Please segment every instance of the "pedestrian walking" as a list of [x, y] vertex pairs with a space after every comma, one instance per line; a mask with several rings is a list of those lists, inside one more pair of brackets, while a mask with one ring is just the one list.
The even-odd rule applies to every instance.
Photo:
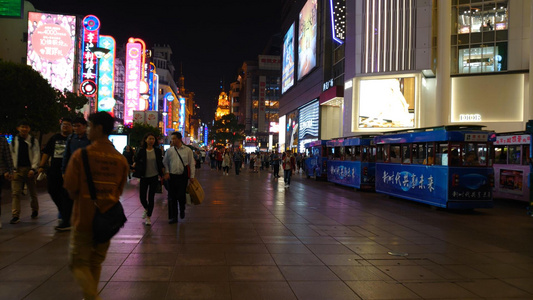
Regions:
[[222, 169], [223, 153], [219, 148], [216, 153], [217, 169], [220, 171]]
[[63, 118], [61, 121], [60, 133], [53, 135], [48, 141], [44, 148], [40, 163], [38, 170], [38, 175], [44, 172], [49, 160], [50, 160], [50, 165], [46, 171], [48, 192], [54, 203], [57, 206], [61, 221], [54, 228], [59, 231], [67, 231], [71, 229], [70, 218], [63, 218], [63, 215], [68, 216], [71, 214], [65, 210], [71, 207], [70, 200], [67, 192], [63, 187], [62, 163], [68, 137], [73, 133], [72, 120], [69, 118]]
[[254, 167], [254, 172], [259, 172], [259, 171], [262, 166], [262, 157], [261, 153], [258, 153], [255, 158]]
[[279, 174], [280, 160], [281, 160], [279, 155], [277, 151], [275, 151], [272, 156], [273, 174], [274, 178], [278, 178], [280, 177]]
[[[1, 203], [2, 187], [4, 179], [11, 180], [13, 173], [13, 169], [14, 169], [12, 157], [9, 145], [5, 137], [0, 137], [0, 203]], [[0, 220], [0, 230], [2, 227], [1, 218]], [[1, 205], [0, 206], [0, 217], [1, 215]]]
[[131, 179], [132, 175], [131, 172], [133, 169], [132, 167], [135, 161], [135, 153], [133, 149], [130, 145], [126, 145], [123, 150], [123, 156], [127, 159], [129, 166], [130, 164], [130, 170], [128, 173], [128, 179]]
[[287, 150], [282, 160], [283, 162], [284, 178], [285, 186], [286, 188], [290, 187], [290, 183], [292, 172], [296, 168], [295, 163], [296, 165], [295, 159], [291, 152]]
[[234, 158], [235, 171], [236, 175], [238, 175], [240, 174], [240, 170], [242, 166], [243, 160], [243, 155], [242, 153], [239, 149], [235, 152], [233, 160]]
[[143, 206], [144, 210], [142, 217], [146, 226], [151, 226], [151, 218], [154, 207], [154, 200], [156, 191], [161, 183], [161, 179], [164, 175], [163, 156], [161, 149], [158, 146], [158, 142], [156, 136], [152, 133], [148, 133], [143, 137], [141, 147], [137, 153], [135, 159], [134, 167], [136, 176], [140, 176], [140, 182], [139, 193], [141, 205]]
[[167, 151], [163, 160], [165, 171], [165, 179], [169, 180], [169, 218], [169, 224], [178, 223], [178, 203], [179, 205], [179, 212], [181, 220], [185, 217], [186, 201], [186, 186], [187, 188], [189, 178], [194, 178], [195, 173], [193, 153], [191, 149], [183, 144], [181, 132], [173, 132], [171, 136], [173, 147], [174, 148]]
[[300, 173], [302, 162], [302, 155], [299, 153], [298, 152], [295, 158], [297, 167], [296, 168], [296, 172], [299, 173]]
[[68, 191], [73, 203], [72, 226], [69, 249], [69, 266], [74, 278], [82, 290], [85, 299], [101, 299], [98, 295], [98, 284], [100, 280], [101, 266], [105, 259], [111, 241], [103, 243], [94, 243], [92, 229], [93, 221], [97, 208], [101, 212], [105, 212], [115, 205], [119, 200], [127, 180], [127, 175], [129, 168], [128, 162], [121, 153], [116, 150], [109, 137], [113, 130], [114, 120], [107, 112], [99, 112], [89, 116], [89, 125], [87, 133], [92, 144], [86, 147], [89, 163], [89, 168], [92, 172], [92, 177], [96, 190], [96, 203], [92, 200], [83, 166], [82, 151], [78, 150], [73, 153], [65, 171], [64, 188]]
[[211, 169], [216, 169], [216, 153], [215, 149], [211, 149], [209, 153], [209, 157]]
[[231, 157], [228, 150], [226, 149], [224, 152], [222, 164], [223, 171], [223, 175], [229, 176], [229, 170], [231, 166]]
[[28, 120], [20, 120], [17, 127], [18, 134], [14, 136], [11, 145], [11, 149], [14, 169], [13, 178], [11, 183], [12, 193], [12, 218], [9, 224], [16, 224], [20, 222], [20, 215], [21, 211], [20, 198], [25, 183], [27, 185], [31, 200], [30, 204], [32, 211], [31, 218], [34, 219], [38, 218], [39, 208], [36, 187], [36, 175], [40, 160], [40, 149], [38, 141], [28, 133], [32, 130]]

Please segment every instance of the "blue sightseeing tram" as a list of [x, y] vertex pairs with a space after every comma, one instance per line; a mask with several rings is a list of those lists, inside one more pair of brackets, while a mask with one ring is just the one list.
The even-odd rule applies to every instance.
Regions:
[[488, 208], [493, 206], [492, 199], [492, 188], [494, 181], [492, 144], [496, 138], [496, 134], [491, 131], [482, 130], [483, 126], [466, 126], [458, 125], [416, 129], [392, 132], [373, 138], [377, 148], [376, 165], [376, 191], [382, 193], [445, 208], [460, 209]]
[[305, 144], [306, 154], [307, 158], [305, 159], [304, 166], [304, 171], [308, 178], [313, 177], [318, 180], [321, 179], [327, 179], [327, 161], [326, 140], [318, 140]]
[[337, 139], [327, 142], [328, 157], [327, 168], [327, 175], [328, 181], [338, 184], [361, 189], [373, 190], [375, 182], [375, 163], [376, 149], [372, 137], [352, 137], [354, 138]]

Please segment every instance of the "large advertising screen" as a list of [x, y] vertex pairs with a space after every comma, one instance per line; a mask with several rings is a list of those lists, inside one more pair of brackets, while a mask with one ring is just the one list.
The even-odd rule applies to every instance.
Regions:
[[288, 30], [284, 37], [283, 44], [283, 50], [282, 73], [282, 93], [285, 93], [289, 88], [293, 86], [294, 82], [294, 69], [295, 61], [294, 56], [295, 54], [294, 49], [295, 43], [294, 36], [294, 32], [295, 24], [293, 23]]
[[22, 0], [0, 0], [0, 18], [22, 18], [24, 1]]
[[365, 80], [360, 80], [359, 107], [359, 113], [358, 128], [410, 128], [414, 127], [415, 95], [415, 77], [406, 77], [404, 78]]
[[286, 115], [285, 139], [285, 149], [290, 150], [298, 147], [299, 133], [298, 110], [296, 110]]
[[304, 153], [305, 149], [304, 144], [318, 139], [319, 135], [319, 103], [318, 99], [312, 101], [308, 104], [304, 106], [299, 109], [299, 151]]
[[298, 78], [299, 80], [310, 72], [316, 65], [316, 55], [317, 33], [317, 0], [308, 0], [300, 12], [299, 17], [298, 47]]
[[76, 26], [76, 16], [28, 12], [28, 35], [27, 58], [27, 64], [40, 73], [44, 78], [48, 80], [51, 86], [61, 91], [65, 89], [69, 91], [73, 91], [75, 50]]

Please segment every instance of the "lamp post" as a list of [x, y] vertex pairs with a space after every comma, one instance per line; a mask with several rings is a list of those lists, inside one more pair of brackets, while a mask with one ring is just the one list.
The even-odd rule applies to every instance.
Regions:
[[110, 49], [105, 48], [101, 47], [95, 47], [97, 46], [93, 47], [90, 47], [89, 50], [97, 57], [98, 71], [98, 77], [96, 78], [97, 82], [96, 81], [97, 86], [97, 90], [95, 98], [95, 113], [98, 109], [97, 108], [99, 97], [100, 90], [99, 89], [99, 78], [100, 74], [99, 70], [100, 66], [100, 59], [104, 57], [110, 52]]

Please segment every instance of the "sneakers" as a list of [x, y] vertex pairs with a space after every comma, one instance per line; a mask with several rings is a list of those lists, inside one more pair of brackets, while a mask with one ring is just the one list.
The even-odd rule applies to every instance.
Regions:
[[32, 220], [33, 219], [36, 219], [38, 216], [38, 211], [33, 211], [31, 215]]
[[71, 230], [71, 226], [70, 225], [62, 224], [53, 228], [58, 231], [69, 231]]
[[20, 221], [19, 217], [14, 217], [10, 220], [10, 224], [16, 224], [20, 222]]
[[147, 217], [147, 212], [145, 209], [142, 215], [142, 219], [146, 219]]
[[151, 221], [150, 217], [147, 216], [145, 222], [143, 223], [147, 226], [151, 226]]

